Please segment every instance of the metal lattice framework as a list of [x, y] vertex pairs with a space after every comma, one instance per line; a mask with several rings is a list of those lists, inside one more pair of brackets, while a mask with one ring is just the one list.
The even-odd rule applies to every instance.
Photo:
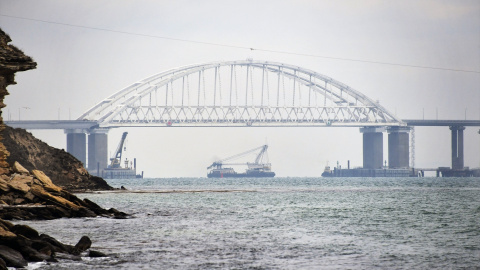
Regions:
[[97, 120], [100, 127], [141, 126], [395, 126], [404, 125], [401, 120], [395, 117], [384, 108], [361, 93], [344, 84], [333, 79], [304, 68], [281, 63], [246, 60], [240, 61], [219, 62], [187, 66], [160, 73], [128, 86], [104, 100], [83, 114], [78, 120]]

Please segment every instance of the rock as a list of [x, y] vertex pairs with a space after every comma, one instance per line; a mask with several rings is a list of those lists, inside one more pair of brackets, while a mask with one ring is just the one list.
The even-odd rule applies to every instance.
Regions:
[[28, 175], [29, 173], [30, 172], [21, 165], [21, 164], [16, 161], [15, 161], [12, 167], [14, 171], [20, 174], [24, 174]]
[[54, 204], [65, 208], [68, 209], [78, 210], [80, 206], [77, 205], [61, 197], [53, 195], [47, 192], [41, 187], [37, 185], [34, 185], [31, 189], [31, 193], [36, 196], [42, 199]]
[[20, 191], [24, 193], [27, 193], [29, 190], [30, 192], [32, 181], [33, 181], [33, 177], [24, 175], [15, 174], [13, 178], [13, 179], [8, 182], [8, 187]]
[[6, 264], [4, 260], [0, 258], [0, 270], [6, 270], [8, 269]]
[[51, 257], [55, 254], [55, 247], [45, 240], [38, 239], [36, 240], [32, 240], [32, 245], [31, 247], [38, 251], [38, 252]]
[[[45, 234], [41, 234], [40, 237], [40, 238], [43, 242], [42, 244], [36, 243], [38, 242], [34, 242], [33, 246], [37, 245], [40, 249], [43, 249], [45, 247], [45, 243], [48, 243], [52, 247], [54, 252], [69, 253], [73, 250], [73, 246], [63, 244], [54, 238], [50, 236]], [[40, 245], [43, 245], [41, 248]]]
[[[9, 180], [7, 176], [6, 175], [2, 175], [2, 177], [0, 177], [0, 190], [6, 192], [7, 192], [11, 189], [8, 186], [8, 180]], [[6, 178], [8, 179], [5, 179]]]
[[91, 247], [92, 242], [91, 241], [88, 236], [82, 236], [82, 237], [76, 245], [71, 253], [74, 255], [79, 255], [86, 250]]
[[9, 247], [2, 245], [0, 245], [0, 258], [2, 258], [5, 262], [7, 266], [12, 267], [21, 268], [25, 267], [29, 264], [28, 263], [22, 255], [21, 253]]
[[72, 211], [72, 217], [96, 217], [97, 215], [97, 214], [89, 209], [85, 208], [86, 207], [82, 207], [75, 211]]
[[45, 254], [39, 252], [35, 249], [31, 247], [27, 246], [22, 246], [20, 249], [20, 251], [23, 256], [26, 260], [35, 262], [42, 261], [48, 261], [53, 258], [52, 257]]
[[13, 204], [16, 205], [20, 205], [25, 203], [25, 200], [22, 198], [16, 198], [15, 200], [14, 198]]
[[9, 230], [14, 227], [14, 224], [8, 221], [1, 219], [0, 220], [0, 226], [5, 228]]
[[61, 188], [53, 184], [53, 183], [49, 177], [44, 174], [44, 172], [37, 170], [32, 170], [32, 173], [37, 179], [44, 188], [48, 191], [59, 192], [59, 194], [62, 190]]
[[107, 255], [103, 253], [98, 251], [90, 250], [88, 256], [89, 257], [108, 257]]
[[31, 192], [27, 192], [24, 197], [30, 201], [33, 202], [35, 198], [35, 194], [34, 196]]
[[25, 237], [30, 239], [34, 239], [39, 238], [39, 233], [28, 225], [16, 225], [10, 230], [14, 233], [18, 235], [21, 235]]
[[125, 213], [117, 210], [118, 209], [113, 208], [111, 208], [107, 211], [112, 214], [113, 214], [115, 218], [120, 219], [126, 219], [128, 216], [129, 215]]
[[83, 201], [86, 205], [86, 206], [97, 214], [100, 215], [107, 215], [110, 213], [107, 210], [102, 208], [98, 205], [92, 201], [88, 199], [85, 198]]
[[16, 234], [15, 234], [1, 226], [0, 227], [0, 238], [11, 238], [16, 237]]

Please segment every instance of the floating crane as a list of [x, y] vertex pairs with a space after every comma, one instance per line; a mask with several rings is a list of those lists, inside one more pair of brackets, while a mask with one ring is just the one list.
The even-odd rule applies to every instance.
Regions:
[[[213, 162], [207, 169], [211, 171], [206, 175], [210, 178], [237, 177], [274, 177], [275, 173], [271, 171], [271, 165], [268, 161], [268, 157], [267, 153], [268, 145], [264, 145], [245, 152], [231, 156], [230, 157]], [[257, 151], [260, 150], [256, 157], [255, 161], [252, 163], [247, 162], [245, 163], [229, 163], [226, 161], [231, 161], [245, 156]], [[245, 173], [238, 173], [233, 170], [233, 168], [224, 168], [223, 165], [247, 165], [247, 169]]]
[[136, 160], [134, 157], [133, 166], [131, 160], [129, 167], [129, 162], [126, 158], [124, 162], [125, 166], [121, 168], [121, 163], [122, 155], [123, 151], [126, 151], [125, 141], [127, 136], [128, 132], [124, 132], [117, 148], [114, 155], [110, 159], [110, 163], [107, 168], [104, 169], [102, 173], [102, 177], [108, 179], [116, 179], [121, 178], [125, 179], [138, 178], [143, 178], [143, 171], [141, 175], [136, 175]]
[[120, 165], [121, 163], [122, 151], [124, 148], [123, 146], [126, 138], [128, 134], [128, 132], [124, 132], [121, 139], [116, 151], [113, 157], [111, 158], [110, 159], [110, 166], [109, 164], [108, 168], [121, 168]]

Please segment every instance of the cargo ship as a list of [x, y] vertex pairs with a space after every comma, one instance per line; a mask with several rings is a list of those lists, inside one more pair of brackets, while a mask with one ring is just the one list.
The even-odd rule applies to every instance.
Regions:
[[[268, 145], [264, 145], [253, 149], [230, 157], [220, 160], [216, 161], [207, 168], [210, 171], [207, 175], [208, 178], [241, 178], [250, 177], [254, 178], [267, 177], [274, 177], [275, 173], [271, 171], [271, 164], [267, 162], [268, 158], [267, 151]], [[260, 150], [254, 162], [252, 163], [228, 163], [225, 161], [230, 161], [244, 156], [257, 151]], [[229, 167], [222, 167], [225, 165], [247, 165], [247, 170], [243, 173], [237, 173], [233, 168]]]

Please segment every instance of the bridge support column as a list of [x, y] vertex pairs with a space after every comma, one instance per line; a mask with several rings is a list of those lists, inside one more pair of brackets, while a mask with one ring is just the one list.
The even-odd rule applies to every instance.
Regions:
[[382, 127], [365, 127], [360, 129], [360, 132], [363, 133], [363, 168], [368, 169], [377, 169], [382, 168], [383, 164], [383, 131], [386, 130]]
[[100, 175], [104, 168], [107, 168], [108, 162], [108, 129], [95, 129], [90, 132], [88, 139], [88, 170], [92, 173], [96, 174], [99, 168]]
[[452, 135], [452, 169], [455, 170], [460, 170], [464, 168], [464, 139], [463, 132], [466, 128], [463, 126], [451, 126], [450, 128]]
[[410, 127], [388, 127], [388, 162], [389, 168], [409, 168], [409, 137]]
[[80, 129], [66, 129], [65, 132], [67, 136], [67, 152], [71, 154], [85, 165], [86, 165], [86, 135], [84, 130]]

